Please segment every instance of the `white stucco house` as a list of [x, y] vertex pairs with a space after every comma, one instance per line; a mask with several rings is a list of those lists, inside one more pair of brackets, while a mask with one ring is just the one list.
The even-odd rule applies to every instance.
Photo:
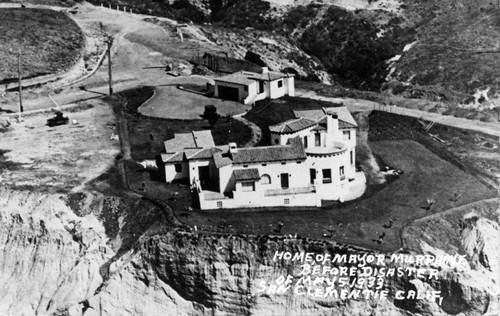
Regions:
[[242, 71], [214, 79], [214, 97], [240, 102], [246, 104], [254, 104], [256, 101], [268, 98], [274, 99], [282, 97], [286, 95], [291, 96], [295, 96], [294, 79], [294, 75], [291, 74], [269, 71], [267, 67], [263, 67], [261, 73]]
[[175, 134], [174, 138], [165, 142], [166, 153], [162, 155], [167, 183], [176, 180], [188, 180], [197, 195], [200, 209], [263, 207], [288, 206], [309, 206], [318, 207], [322, 205], [322, 200], [337, 200], [341, 202], [357, 198], [364, 193], [366, 180], [362, 171], [356, 171], [355, 164], [356, 130], [357, 124], [345, 106], [304, 111], [294, 111], [296, 118], [269, 127], [273, 145], [263, 147], [239, 148], [233, 143], [223, 146], [215, 146], [209, 131]]

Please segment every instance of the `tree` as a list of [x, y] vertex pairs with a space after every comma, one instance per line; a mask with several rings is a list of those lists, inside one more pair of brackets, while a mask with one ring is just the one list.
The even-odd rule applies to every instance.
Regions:
[[210, 126], [212, 129], [217, 122], [220, 117], [220, 116], [217, 112], [217, 110], [215, 106], [213, 105], [206, 105], [205, 108], [204, 113], [201, 115], [199, 116], [201, 117], [209, 122]]

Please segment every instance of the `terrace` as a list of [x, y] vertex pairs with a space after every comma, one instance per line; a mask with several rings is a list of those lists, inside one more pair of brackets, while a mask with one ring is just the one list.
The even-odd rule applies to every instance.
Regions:
[[348, 149], [347, 148], [343, 143], [339, 142], [333, 142], [331, 146], [323, 147], [311, 147], [305, 148], [305, 151], [308, 156], [324, 156], [336, 154], [340, 154], [346, 151]]

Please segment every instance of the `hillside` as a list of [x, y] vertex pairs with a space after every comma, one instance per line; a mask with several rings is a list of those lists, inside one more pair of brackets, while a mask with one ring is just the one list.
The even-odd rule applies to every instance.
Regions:
[[[104, 4], [123, 5], [145, 13], [169, 17], [182, 22], [208, 23], [214, 26], [206, 32], [213, 33], [215, 28], [221, 28], [218, 32], [233, 32], [237, 29], [245, 30], [249, 37], [239, 34], [239, 41], [247, 44], [242, 46], [252, 47], [256, 37], [249, 36], [256, 31], [263, 32], [272, 39], [296, 46], [301, 52], [290, 50], [283, 56], [295, 64], [295, 70], [312, 80], [340, 84], [344, 87], [392, 93], [406, 97], [419, 98], [442, 102], [447, 106], [473, 107], [487, 110], [497, 105], [498, 78], [500, 70], [496, 65], [497, 54], [496, 40], [499, 36], [498, 1], [481, 0], [473, 5], [464, 1], [404, 1], [367, 0], [349, 1], [334, 0], [318, 2], [312, 1], [285, 1], [213, 0], [209, 1], [191, 0], [151, 1], [123, 0], [107, 0]], [[323, 71], [331, 76], [317, 75]], [[100, 1], [90, 1], [100, 5]]]
[[53, 73], [69, 68], [81, 55], [81, 51], [85, 43], [82, 32], [78, 25], [64, 13], [46, 9], [28, 8], [2, 8], [0, 12], [0, 43], [9, 43], [9, 45], [0, 45], [0, 58], [3, 62], [0, 66], [0, 82], [16, 81], [18, 68], [17, 53], [21, 49], [22, 66], [22, 74], [24, 78]]

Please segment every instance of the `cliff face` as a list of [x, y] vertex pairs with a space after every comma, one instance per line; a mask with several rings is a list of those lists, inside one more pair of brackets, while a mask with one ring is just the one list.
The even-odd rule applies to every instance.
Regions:
[[[443, 299], [441, 304], [435, 300], [416, 300], [372, 299], [344, 300], [332, 297], [324, 298], [296, 294], [291, 290], [281, 295], [259, 291], [263, 280], [270, 283], [279, 277], [290, 275], [298, 280], [302, 262], [273, 258], [276, 251], [305, 252], [339, 254], [371, 254], [369, 251], [322, 241], [282, 238], [208, 235], [199, 233], [174, 231], [162, 220], [156, 224], [130, 215], [135, 207], [146, 218], [149, 211], [145, 205], [129, 203], [126, 198], [106, 198], [99, 195], [85, 195], [76, 200], [58, 195], [46, 195], [0, 189], [0, 237], [2, 252], [0, 259], [0, 313], [20, 315], [205, 315], [267, 315], [340, 314], [367, 315], [456, 314], [461, 312], [465, 315], [492, 314], [498, 313], [499, 257], [498, 224], [483, 217], [466, 213], [462, 216], [457, 236], [467, 256], [468, 263], [457, 266], [441, 264], [438, 280], [427, 281], [408, 277], [388, 279], [386, 286], [390, 291], [429, 290], [441, 290]], [[445, 252], [423, 238], [417, 254], [443, 255]], [[142, 231], [132, 230], [129, 226], [145, 227]], [[393, 263], [394, 268], [403, 265]]]
[[59, 196], [0, 189], [0, 297], [0, 311], [7, 314], [18, 315], [51, 314], [62, 306], [74, 304], [93, 294], [102, 281], [99, 269], [112, 255], [111, 249], [106, 245], [107, 239], [102, 225], [95, 216], [90, 215], [84, 218], [77, 217]]

